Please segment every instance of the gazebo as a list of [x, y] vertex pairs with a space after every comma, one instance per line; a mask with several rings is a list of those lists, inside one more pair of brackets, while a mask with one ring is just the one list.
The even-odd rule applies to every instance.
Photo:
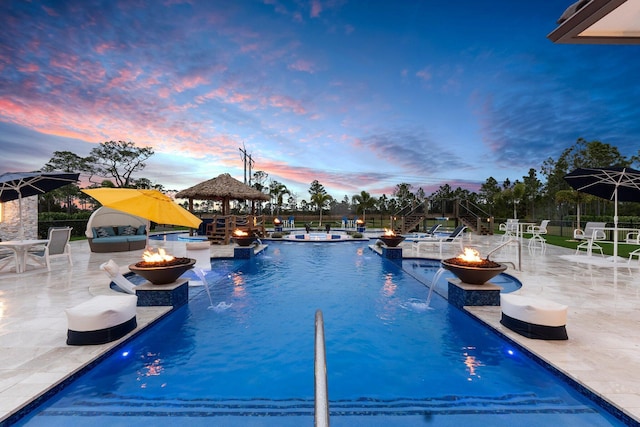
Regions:
[[266, 201], [271, 200], [269, 196], [249, 186], [225, 173], [217, 177], [200, 183], [179, 192], [174, 197], [189, 200], [189, 210], [193, 212], [193, 200], [212, 200], [221, 201], [223, 206], [223, 215], [228, 215], [230, 210], [230, 200], [249, 200], [254, 201], [259, 200]]

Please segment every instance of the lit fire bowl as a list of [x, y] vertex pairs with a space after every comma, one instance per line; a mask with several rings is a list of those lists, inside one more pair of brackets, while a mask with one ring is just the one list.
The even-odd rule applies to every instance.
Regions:
[[383, 235], [377, 238], [382, 241], [387, 247], [397, 247], [401, 242], [405, 240], [405, 236], [395, 235]]
[[233, 236], [232, 239], [235, 243], [242, 247], [247, 247], [251, 245], [256, 239], [256, 237], [254, 236]]
[[442, 260], [441, 263], [443, 268], [450, 271], [459, 279], [464, 283], [480, 285], [485, 283], [497, 275], [503, 272], [507, 269], [506, 265], [500, 264], [486, 259], [479, 262], [468, 262], [460, 260], [456, 258], [449, 258], [451, 259]]
[[190, 258], [175, 258], [171, 261], [149, 262], [143, 261], [129, 265], [129, 269], [153, 284], [159, 285], [173, 283], [185, 272], [193, 267], [197, 260]]

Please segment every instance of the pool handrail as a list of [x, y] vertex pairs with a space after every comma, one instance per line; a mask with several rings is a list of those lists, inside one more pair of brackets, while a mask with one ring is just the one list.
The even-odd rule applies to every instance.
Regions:
[[315, 368], [314, 372], [315, 382], [315, 412], [314, 425], [317, 427], [329, 427], [329, 412], [326, 355], [324, 332], [324, 325], [322, 311], [317, 309], [315, 315]]

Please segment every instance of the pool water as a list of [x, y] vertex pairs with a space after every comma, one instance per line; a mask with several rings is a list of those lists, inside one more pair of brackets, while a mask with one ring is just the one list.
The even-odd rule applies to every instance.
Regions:
[[90, 425], [95, 426], [134, 425], [147, 422], [157, 425], [313, 426], [314, 370], [314, 315], [317, 308], [324, 313], [331, 426], [457, 426], [461, 425], [498, 426], [528, 425], [606, 426], [623, 424], [463, 312], [435, 294], [428, 308], [425, 303], [428, 288], [393, 262], [382, 258], [368, 248], [366, 242], [347, 242], [338, 245], [272, 241], [265, 253], [251, 260], [213, 260], [213, 271], [207, 273], [212, 302], [202, 288], [190, 288], [191, 300], [79, 378], [18, 424], [40, 426]]

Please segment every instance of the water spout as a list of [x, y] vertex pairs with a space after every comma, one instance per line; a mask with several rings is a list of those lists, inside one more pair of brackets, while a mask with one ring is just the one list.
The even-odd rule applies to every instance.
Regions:
[[440, 267], [433, 277], [430, 285], [428, 294], [426, 302], [426, 306], [429, 307], [433, 292], [433, 289], [442, 275], [446, 270], [444, 268]]
[[198, 277], [202, 282], [209, 299], [211, 305], [207, 308], [209, 309], [213, 309], [215, 308], [213, 304], [212, 297], [210, 293], [209, 286], [206, 280], [205, 274], [203, 270], [200, 268], [195, 268], [195, 266], [192, 270]]

